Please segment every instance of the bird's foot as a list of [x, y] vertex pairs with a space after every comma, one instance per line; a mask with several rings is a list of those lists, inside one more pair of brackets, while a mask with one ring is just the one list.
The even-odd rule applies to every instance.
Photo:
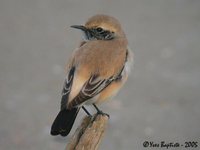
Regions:
[[105, 113], [101, 110], [94, 104], [93, 105], [97, 111], [97, 116], [99, 114], [105, 116], [105, 115], [109, 118], [110, 118], [109, 114]]
[[110, 115], [106, 113], [102, 112], [104, 111], [99, 110], [98, 112], [97, 110], [97, 115], [101, 115], [105, 116], [106, 115], [109, 119], [110, 117]]

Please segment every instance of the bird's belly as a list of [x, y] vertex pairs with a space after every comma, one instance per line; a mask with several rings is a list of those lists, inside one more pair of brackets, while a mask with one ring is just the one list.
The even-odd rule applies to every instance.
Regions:
[[92, 98], [87, 100], [87, 101], [84, 102], [84, 105], [90, 105], [94, 103], [96, 103], [97, 99], [98, 101], [99, 95], [100, 94], [96, 95], [96, 96]]
[[123, 80], [114, 82], [111, 84], [99, 94], [98, 99], [94, 102], [98, 104], [100, 103], [104, 103], [103, 102], [108, 100], [115, 96], [123, 85], [126, 79]]

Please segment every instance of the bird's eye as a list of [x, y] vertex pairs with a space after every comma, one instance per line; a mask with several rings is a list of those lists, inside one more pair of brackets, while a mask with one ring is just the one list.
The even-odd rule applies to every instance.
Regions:
[[99, 32], [102, 32], [104, 30], [100, 27], [98, 27], [95, 29]]

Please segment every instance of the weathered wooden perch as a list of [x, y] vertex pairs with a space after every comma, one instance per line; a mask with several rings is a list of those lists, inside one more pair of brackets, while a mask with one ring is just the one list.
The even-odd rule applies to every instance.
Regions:
[[66, 150], [97, 150], [100, 142], [102, 138], [105, 131], [108, 119], [108, 116], [99, 114], [95, 114], [94, 116], [90, 117], [88, 116], [84, 118], [81, 124], [76, 130], [74, 134], [70, 140], [66, 148]]

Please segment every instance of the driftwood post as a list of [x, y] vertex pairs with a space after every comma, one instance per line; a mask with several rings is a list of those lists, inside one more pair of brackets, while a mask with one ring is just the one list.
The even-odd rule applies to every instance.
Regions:
[[100, 142], [102, 138], [105, 131], [107, 125], [108, 117], [107, 115], [95, 114], [94, 116], [90, 117], [88, 116], [84, 118], [81, 124], [76, 130], [74, 134], [70, 140], [66, 148], [66, 150], [97, 150]]

